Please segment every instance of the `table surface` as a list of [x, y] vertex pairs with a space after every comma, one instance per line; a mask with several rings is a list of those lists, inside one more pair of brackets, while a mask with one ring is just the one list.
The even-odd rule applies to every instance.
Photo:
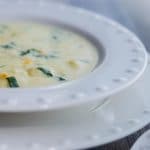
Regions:
[[[133, 18], [129, 17], [126, 9], [120, 4], [121, 0], [57, 0], [59, 1], [76, 6], [88, 9], [94, 11], [94, 12], [102, 14], [119, 22], [140, 36], [138, 32], [138, 28], [137, 28], [132, 20]], [[138, 138], [140, 136], [145, 132], [150, 129], [150, 124], [144, 128], [137, 132], [125, 138], [109, 144], [102, 146], [89, 149], [90, 150], [130, 150], [130, 149], [134, 143]]]

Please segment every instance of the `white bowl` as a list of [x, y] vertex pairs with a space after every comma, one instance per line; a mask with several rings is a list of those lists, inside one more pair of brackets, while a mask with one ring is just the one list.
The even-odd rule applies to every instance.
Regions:
[[115, 22], [104, 17], [81, 9], [49, 2], [47, 1], [41, 5], [40, 1], [21, 1], [22, 3], [4, 1], [5, 2], [0, 4], [0, 15], [1, 21], [14, 20], [30, 20], [45, 23], [55, 23], [67, 28], [73, 30], [82, 34], [87, 37], [98, 47], [99, 59], [99, 63], [96, 68], [93, 72], [80, 79], [56, 86], [52, 87], [31, 88], [7, 89], [0, 89], [0, 112], [17, 112], [40, 111], [51, 110], [63, 108], [78, 105], [87, 102], [99, 101], [99, 103], [103, 103], [105, 98], [114, 94], [128, 87], [133, 83], [141, 76], [145, 69], [147, 62], [147, 55], [145, 49], [143, 45], [134, 34]]

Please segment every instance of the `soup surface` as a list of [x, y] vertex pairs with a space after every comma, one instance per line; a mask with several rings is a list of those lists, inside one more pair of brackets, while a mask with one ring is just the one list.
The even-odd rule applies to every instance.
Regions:
[[76, 79], [92, 71], [96, 64], [98, 60], [98, 56], [96, 47], [88, 40], [80, 35], [54, 25], [45, 25], [33, 23], [27, 23], [22, 22], [18, 23], [9, 23], [0, 25], [0, 87], [35, 87], [48, 86], [61, 83], [72, 80]]

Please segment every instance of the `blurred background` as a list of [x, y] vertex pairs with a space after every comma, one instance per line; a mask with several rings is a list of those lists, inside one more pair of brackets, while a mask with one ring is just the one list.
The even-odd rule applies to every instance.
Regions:
[[150, 35], [150, 17], [147, 15], [149, 15], [150, 7], [150, 0], [51, 0], [51, 1], [63, 3], [80, 7], [102, 14], [117, 21], [125, 26], [137, 34], [143, 42], [148, 50], [150, 49], [150, 41], [149, 43]]

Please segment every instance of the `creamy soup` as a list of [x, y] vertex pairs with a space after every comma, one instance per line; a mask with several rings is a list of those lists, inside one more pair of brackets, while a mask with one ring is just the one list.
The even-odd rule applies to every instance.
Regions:
[[45, 25], [33, 23], [8, 23], [6, 24], [1, 24], [0, 27], [0, 87], [33, 87], [48, 86], [65, 82], [76, 79], [92, 71], [96, 64], [98, 60], [98, 56], [96, 47], [89, 41], [85, 38], [75, 33], [62, 28], [58, 27], [54, 25]]

